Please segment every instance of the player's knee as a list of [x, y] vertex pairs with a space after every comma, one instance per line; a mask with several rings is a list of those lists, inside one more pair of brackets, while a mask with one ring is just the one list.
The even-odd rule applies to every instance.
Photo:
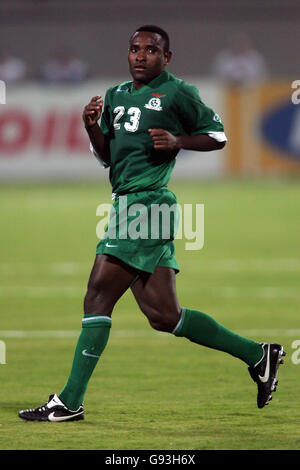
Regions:
[[178, 313], [174, 311], [170, 310], [164, 311], [163, 309], [159, 310], [148, 309], [145, 313], [152, 328], [159, 331], [168, 332], [172, 332], [178, 322]]

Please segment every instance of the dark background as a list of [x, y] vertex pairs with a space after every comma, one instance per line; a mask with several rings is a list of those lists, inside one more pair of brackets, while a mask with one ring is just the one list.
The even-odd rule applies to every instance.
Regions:
[[171, 48], [175, 54], [169, 70], [178, 75], [184, 76], [195, 75], [204, 77], [210, 74], [211, 61], [219, 51], [225, 47], [231, 35], [238, 32], [246, 33], [252, 40], [256, 49], [260, 51], [267, 61], [270, 75], [277, 78], [299, 78], [300, 4], [299, 0], [211, 0], [207, 1], [187, 0], [72, 0], [0, 0], [0, 54], [7, 53], [21, 57], [27, 62], [29, 78], [38, 75], [40, 68], [45, 60], [56, 55], [58, 51], [65, 51], [87, 61], [90, 67], [91, 76], [103, 77], [122, 76], [127, 75], [127, 61], [126, 57], [128, 38], [135, 29], [143, 24], [154, 23], [166, 29], [170, 34]]

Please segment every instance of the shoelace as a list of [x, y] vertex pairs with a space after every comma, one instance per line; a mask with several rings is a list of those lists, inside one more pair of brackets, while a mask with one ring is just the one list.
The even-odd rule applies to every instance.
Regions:
[[38, 411], [46, 411], [46, 405], [41, 406], [39, 409], [38, 407]]
[[45, 404], [40, 407], [33, 409], [28, 409], [27, 411], [31, 412], [40, 411], [38, 412], [45, 411], [46, 411], [46, 407], [47, 403]]
[[25, 411], [31, 412], [40, 411], [44, 411], [46, 410], [45, 406], [41, 406], [41, 407], [33, 409], [29, 409]]

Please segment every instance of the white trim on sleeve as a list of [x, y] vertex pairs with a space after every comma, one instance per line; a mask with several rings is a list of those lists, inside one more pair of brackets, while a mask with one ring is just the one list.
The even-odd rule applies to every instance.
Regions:
[[108, 168], [109, 166], [108, 164], [103, 161], [99, 155], [95, 150], [92, 145], [90, 141], [90, 149], [91, 153], [95, 156], [98, 161], [103, 168]]
[[208, 132], [208, 135], [212, 138], [219, 142], [222, 142], [227, 141], [227, 138], [224, 132], [218, 131], [214, 131], [216, 132]]

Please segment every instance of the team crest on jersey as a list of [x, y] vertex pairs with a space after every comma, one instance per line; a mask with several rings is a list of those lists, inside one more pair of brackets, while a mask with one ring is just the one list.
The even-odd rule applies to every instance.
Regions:
[[158, 111], [162, 111], [161, 102], [160, 98], [156, 97], [152, 98], [151, 98], [147, 104], [145, 104], [145, 108], [152, 110]]
[[213, 117], [213, 120], [216, 122], [222, 123], [222, 121], [220, 117], [216, 112]]

